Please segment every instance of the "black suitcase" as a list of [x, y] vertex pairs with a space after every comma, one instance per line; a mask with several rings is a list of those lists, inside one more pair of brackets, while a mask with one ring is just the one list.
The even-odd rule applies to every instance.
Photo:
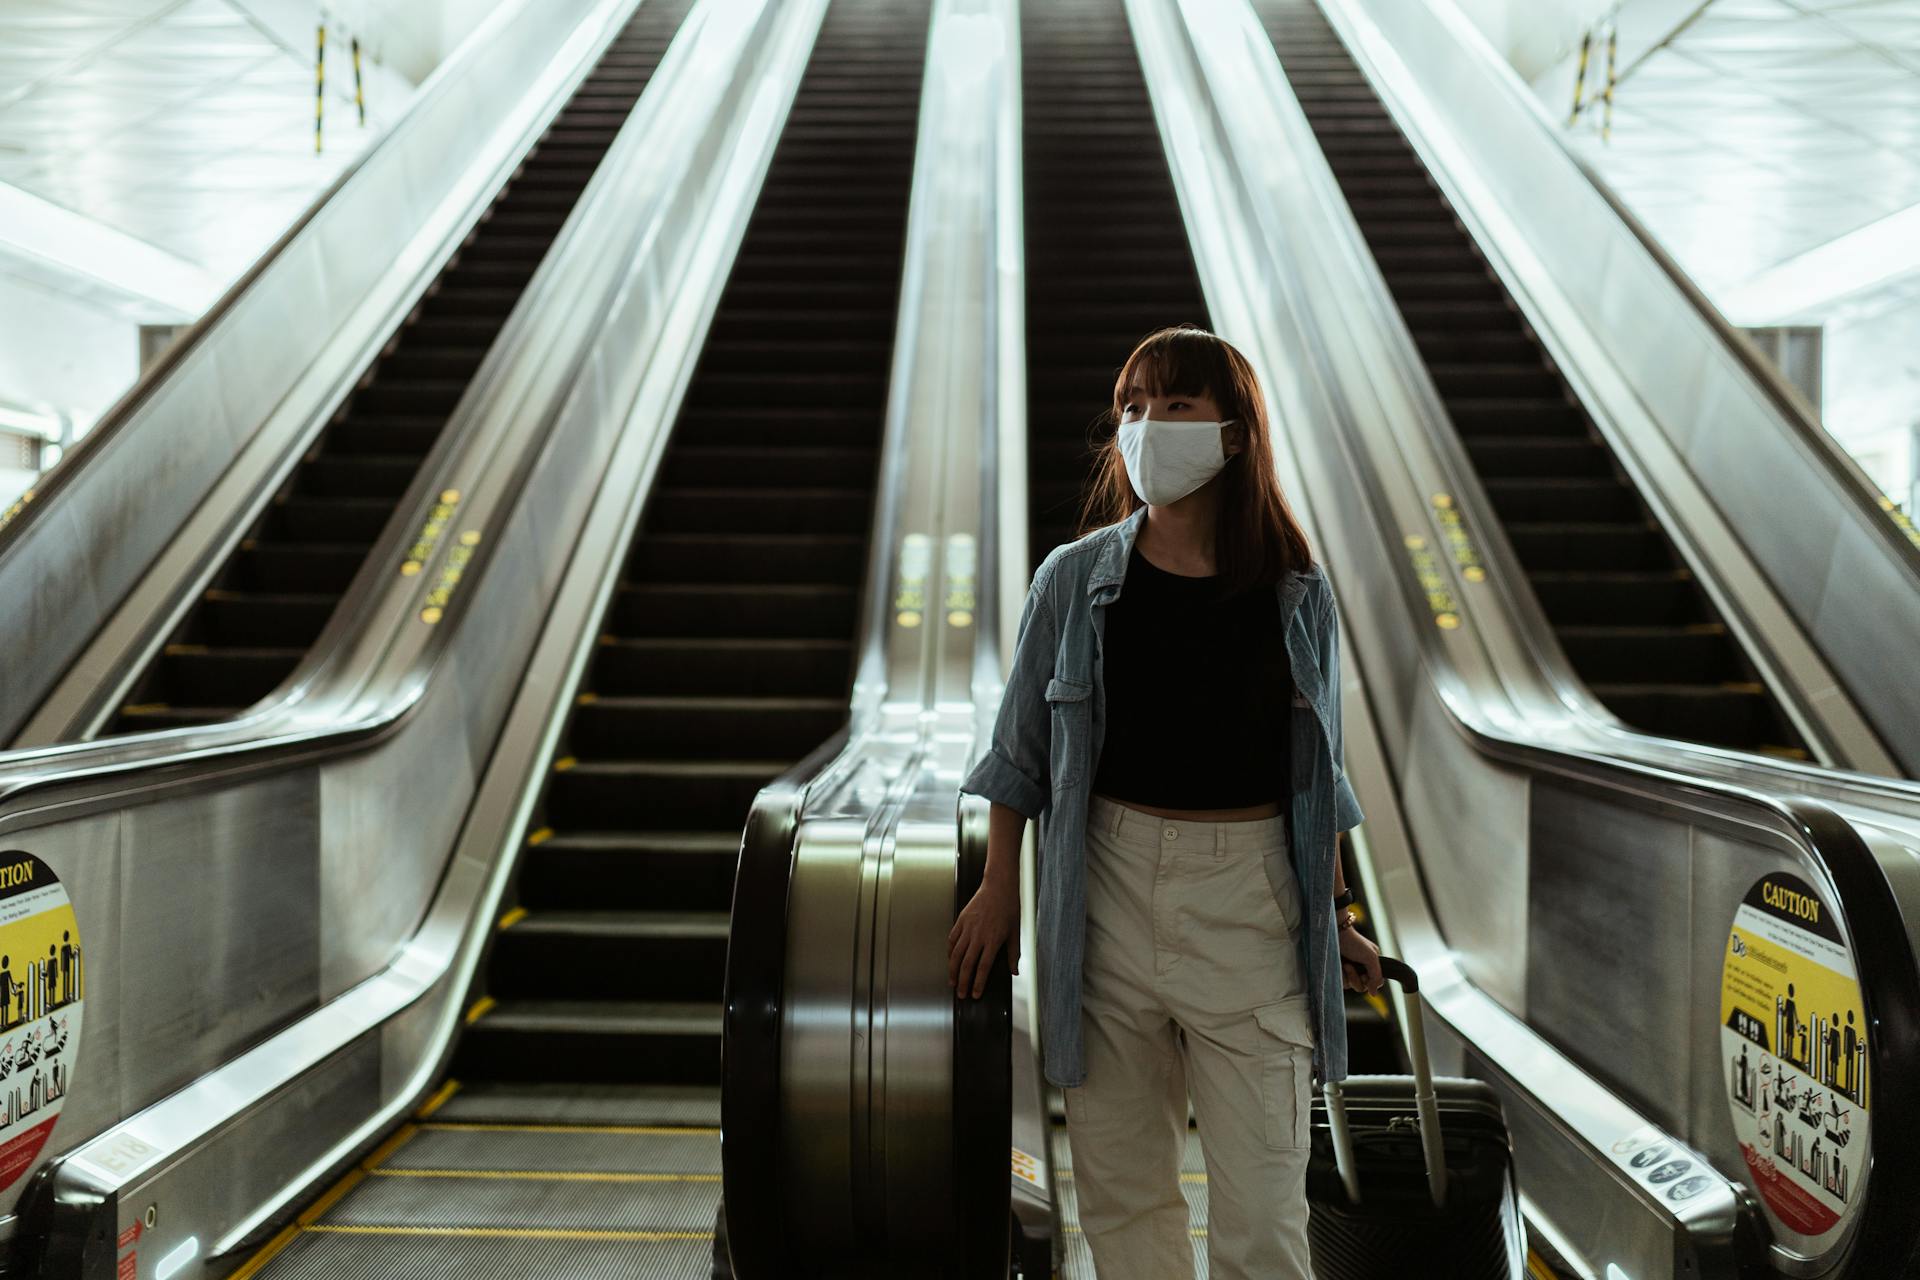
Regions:
[[1423, 1033], [1416, 975], [1405, 963], [1382, 956], [1383, 974], [1404, 985], [1413, 1076], [1350, 1076], [1314, 1100], [1307, 1189], [1310, 1211], [1309, 1234], [1315, 1280], [1517, 1280], [1525, 1275], [1526, 1247], [1510, 1144], [1500, 1100], [1486, 1083], [1469, 1079], [1432, 1077]]

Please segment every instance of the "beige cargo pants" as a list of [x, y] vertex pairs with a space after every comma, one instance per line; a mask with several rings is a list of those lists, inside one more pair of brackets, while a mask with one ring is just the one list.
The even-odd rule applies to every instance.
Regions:
[[[1087, 1073], [1085, 1085], [1064, 1090], [1078, 1216], [1100, 1280], [1191, 1280], [1195, 1261], [1188, 1209], [1179, 1184], [1190, 1090], [1208, 1177], [1207, 1252], [1210, 1280], [1306, 1280], [1310, 1275], [1306, 1201], [1312, 1032], [1294, 934], [1304, 915], [1286, 844], [1284, 817], [1225, 823], [1157, 818], [1095, 796], [1089, 803], [1086, 855], [1088, 914], [1082, 994]], [[1277, 902], [1265, 868], [1275, 857], [1287, 890]]]

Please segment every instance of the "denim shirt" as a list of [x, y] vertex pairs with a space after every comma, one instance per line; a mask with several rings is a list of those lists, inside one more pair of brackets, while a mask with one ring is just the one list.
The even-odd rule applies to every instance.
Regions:
[[[1086, 927], [1085, 833], [1090, 794], [1105, 729], [1103, 650], [1105, 607], [1120, 596], [1133, 544], [1148, 509], [1142, 505], [1126, 518], [1053, 550], [1036, 571], [1020, 620], [1012, 666], [989, 746], [959, 788], [1038, 819], [1038, 983], [1045, 1076], [1061, 1088], [1084, 1085], [1086, 1073], [1081, 1023], [1081, 975]], [[1292, 760], [1289, 852], [1303, 903], [1303, 930], [1297, 939], [1315, 1036], [1314, 1071], [1322, 1083], [1347, 1077], [1347, 1049], [1342, 977], [1332, 903], [1337, 833], [1357, 825], [1364, 816], [1344, 773], [1335, 602], [1326, 575], [1315, 565], [1278, 583], [1281, 622], [1297, 688], [1291, 714]]]

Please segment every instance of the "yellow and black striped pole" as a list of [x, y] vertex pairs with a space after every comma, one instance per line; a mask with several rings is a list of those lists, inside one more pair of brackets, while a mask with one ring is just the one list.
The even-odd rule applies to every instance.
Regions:
[[1614, 100], [1617, 80], [1618, 20], [1617, 7], [1610, 16], [1607, 49], [1607, 79], [1604, 97], [1604, 108], [1602, 134], [1603, 142], [1610, 142]]
[[1577, 68], [1572, 107], [1568, 121], [1568, 127], [1572, 127], [1578, 121], [1583, 105], [1584, 84], [1590, 57], [1593, 33], [1590, 27], [1583, 36]]
[[364, 128], [366, 121], [366, 108], [363, 83], [361, 49], [357, 36], [351, 37], [351, 51], [354, 77], [355, 97], [359, 125]]
[[326, 26], [323, 19], [317, 28], [315, 146], [315, 154], [320, 154], [323, 147], [324, 96], [325, 88]]

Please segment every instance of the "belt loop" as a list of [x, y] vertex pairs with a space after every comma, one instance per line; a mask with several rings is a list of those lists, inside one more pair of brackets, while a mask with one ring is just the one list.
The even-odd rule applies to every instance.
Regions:
[[1117, 837], [1120, 832], [1127, 810], [1124, 806], [1112, 801], [1106, 801], [1111, 810], [1108, 833], [1112, 837]]
[[1228, 845], [1227, 822], [1215, 822], [1214, 827], [1214, 856], [1216, 861], [1220, 860], [1225, 857]]

